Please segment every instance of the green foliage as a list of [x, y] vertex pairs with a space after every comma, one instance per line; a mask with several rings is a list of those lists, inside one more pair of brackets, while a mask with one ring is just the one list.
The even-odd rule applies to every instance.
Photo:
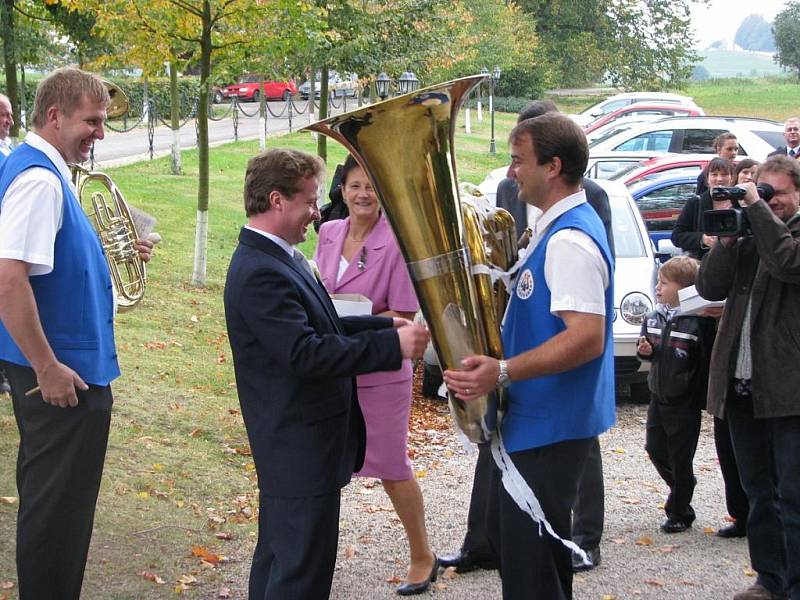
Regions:
[[[129, 112], [128, 119], [137, 119], [141, 116], [144, 96], [145, 81], [140, 78], [105, 77], [121, 88], [127, 94], [129, 102]], [[148, 97], [155, 102], [158, 115], [167, 121], [170, 113], [170, 82], [168, 77], [155, 77], [147, 79], [146, 85]], [[180, 104], [180, 118], [186, 118], [191, 114], [196, 104], [199, 91], [199, 77], [187, 77], [178, 78], [178, 84]]]
[[431, 70], [431, 80], [440, 81], [478, 73], [484, 68], [493, 71], [495, 67], [501, 67], [502, 75], [497, 86], [497, 95], [536, 97], [551, 84], [549, 64], [539, 52], [539, 44], [534, 21], [530, 14], [523, 12], [514, 5], [501, 0], [464, 0], [463, 5], [468, 14], [469, 21], [453, 46], [460, 48], [460, 53], [455, 60], [443, 63]]
[[734, 42], [743, 49], [753, 51], [772, 52], [776, 51], [775, 43], [770, 25], [761, 15], [751, 14], [743, 20], [736, 32]]
[[795, 70], [800, 77], [800, 2], [796, 1], [787, 4], [785, 9], [776, 15], [773, 27], [775, 41], [778, 51], [775, 57], [776, 62], [785, 67]]
[[691, 49], [689, 7], [693, 3], [702, 0], [584, 0], [519, 0], [520, 7], [533, 16], [541, 45], [548, 62], [553, 66], [559, 86], [578, 86], [607, 77], [613, 85], [627, 89], [658, 89], [677, 84], [690, 76], [692, 64], [696, 59]]

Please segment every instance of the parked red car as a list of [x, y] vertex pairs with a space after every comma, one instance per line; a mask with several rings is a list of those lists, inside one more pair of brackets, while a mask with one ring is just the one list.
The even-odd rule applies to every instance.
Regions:
[[[691, 171], [698, 175], [704, 169], [713, 158], [718, 156], [715, 154], [671, 154], [663, 156], [651, 158], [621, 169], [609, 177], [609, 179], [621, 181], [628, 186], [645, 179], [652, 179], [665, 172], [678, 170], [685, 171]], [[733, 162], [739, 162], [737, 157]]]
[[703, 110], [697, 107], [686, 106], [672, 103], [650, 103], [640, 102], [621, 107], [607, 114], [602, 116], [583, 127], [584, 133], [588, 134], [603, 126], [620, 118], [635, 115], [661, 115], [665, 117], [670, 116], [702, 116], [705, 114]]
[[[250, 101], [255, 102], [259, 101], [261, 92], [261, 79], [259, 75], [245, 75], [239, 83], [228, 85], [215, 92], [214, 101], [218, 103], [236, 98], [240, 101]], [[298, 92], [295, 82], [292, 80], [287, 81], [263, 81], [264, 91], [266, 99], [276, 99], [287, 100]]]

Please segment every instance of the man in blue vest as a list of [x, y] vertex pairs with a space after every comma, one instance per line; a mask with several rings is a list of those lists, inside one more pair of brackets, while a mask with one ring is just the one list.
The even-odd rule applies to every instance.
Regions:
[[[587, 202], [580, 184], [589, 158], [584, 134], [572, 120], [556, 112], [520, 122], [511, 133], [512, 173], [519, 185], [519, 198], [542, 210], [517, 278], [503, 328], [504, 353], [510, 358], [501, 361], [485, 356], [466, 357], [461, 371], [447, 370], [444, 375], [448, 387], [462, 400], [470, 401], [499, 387], [508, 387], [508, 406], [501, 426], [502, 440], [515, 466], [538, 499], [546, 518], [559, 538], [570, 539], [571, 509], [576, 498], [578, 481], [595, 437], [614, 424], [613, 363], [613, 260], [601, 220]], [[532, 598], [563, 599], [572, 597], [572, 567], [570, 550], [560, 541], [544, 532], [504, 489], [497, 471], [494, 475], [495, 494], [490, 498], [490, 538], [495, 554], [499, 557], [504, 599]]]
[[[114, 291], [99, 238], [81, 209], [67, 164], [85, 162], [95, 141], [103, 139], [108, 93], [99, 77], [70, 67], [52, 72], [38, 85], [33, 114], [33, 130], [26, 139], [0, 166], [0, 365], [9, 379], [14, 410], [20, 434], [17, 473], [19, 504], [16, 551], [20, 600], [78, 600], [80, 593], [107, 444], [112, 402], [110, 383], [120, 374], [114, 340]], [[150, 260], [150, 243], [140, 241], [136, 246], [144, 260]]]

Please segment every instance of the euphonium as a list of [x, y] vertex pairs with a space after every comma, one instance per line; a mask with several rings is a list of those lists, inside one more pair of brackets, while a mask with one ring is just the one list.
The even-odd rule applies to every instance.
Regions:
[[[417, 91], [321, 121], [305, 127], [335, 139], [346, 147], [369, 176], [406, 261], [442, 368], [458, 369], [463, 358], [477, 353], [502, 358], [502, 344], [489, 271], [479, 265], [486, 262], [483, 229], [470, 207], [463, 209], [459, 200], [453, 144], [457, 111], [468, 93], [483, 80], [483, 76], [472, 76]], [[495, 425], [494, 401], [488, 396], [466, 403], [450, 393], [450, 405], [458, 426], [472, 442], [488, 441]]]
[[80, 200], [86, 214], [98, 235], [104, 251], [116, 294], [118, 310], [122, 311], [132, 308], [144, 295], [146, 283], [146, 271], [144, 263], [134, 245], [138, 237], [130, 211], [122, 194], [109, 176], [103, 172], [89, 171], [77, 165], [71, 165], [73, 180]]
[[[127, 310], [140, 301], [145, 292], [146, 278], [145, 266], [134, 246], [138, 236], [129, 208], [122, 194], [109, 176], [101, 172], [87, 170], [78, 165], [70, 165], [78, 198], [99, 237], [104, 250], [117, 298], [118, 310]], [[106, 108], [108, 118], [116, 118], [128, 111], [128, 100], [120, 88], [111, 82], [103, 81], [110, 95], [110, 101]]]

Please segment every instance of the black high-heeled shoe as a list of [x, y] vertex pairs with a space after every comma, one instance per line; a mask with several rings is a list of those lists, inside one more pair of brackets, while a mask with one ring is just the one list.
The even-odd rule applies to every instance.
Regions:
[[434, 554], [434, 561], [432, 569], [428, 577], [424, 581], [415, 583], [407, 582], [402, 584], [397, 587], [396, 592], [398, 595], [405, 596], [416, 595], [421, 594], [428, 590], [432, 582], [435, 582], [438, 576], [439, 564], [438, 558]]

